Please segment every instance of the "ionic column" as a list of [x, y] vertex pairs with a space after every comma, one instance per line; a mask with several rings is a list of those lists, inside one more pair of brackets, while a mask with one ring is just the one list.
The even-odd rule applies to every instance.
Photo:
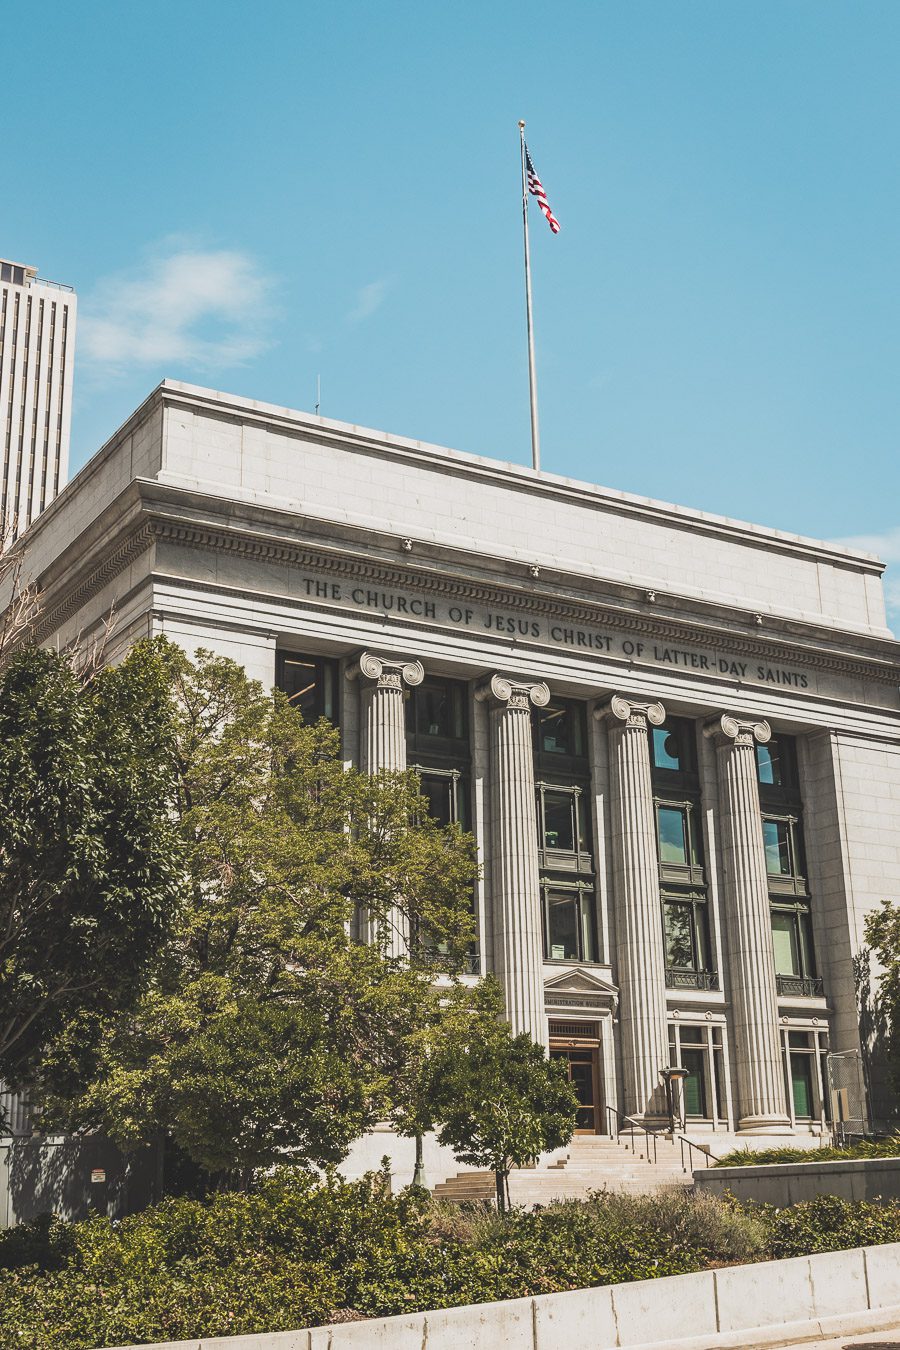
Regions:
[[418, 660], [409, 661], [387, 658], [364, 652], [347, 671], [348, 678], [360, 678], [362, 700], [360, 759], [363, 771], [372, 774], [382, 771], [404, 771], [407, 765], [404, 699], [404, 685], [417, 686], [424, 680], [424, 668]]
[[[363, 772], [374, 774], [385, 772], [402, 772], [407, 768], [404, 696], [404, 685], [417, 686], [424, 680], [424, 668], [418, 660], [408, 661], [378, 656], [365, 651], [347, 671], [348, 678], [359, 678], [361, 688], [360, 761]], [[397, 957], [405, 954], [409, 945], [408, 925], [405, 917], [395, 910], [391, 925], [389, 955]], [[370, 941], [375, 939], [371, 924], [364, 921], [363, 926]]]
[[665, 1117], [665, 1088], [659, 1073], [669, 1060], [666, 1008], [665, 959], [654, 808], [647, 725], [660, 726], [666, 718], [662, 703], [637, 701], [616, 695], [594, 715], [609, 722], [611, 781], [611, 819], [615, 896], [617, 968], [620, 997], [619, 1022], [623, 1066], [624, 1104], [627, 1115]]
[[789, 1128], [779, 1043], [777, 995], [767, 878], [758, 790], [755, 743], [767, 743], [772, 733], [766, 721], [740, 718], [726, 714], [706, 725], [704, 733], [712, 737], [717, 749], [727, 945], [731, 990], [734, 1055], [738, 1084], [738, 1129], [757, 1132]]
[[494, 969], [505, 990], [506, 1014], [514, 1034], [528, 1032], [536, 1042], [547, 1045], [547, 1022], [544, 1008], [542, 915], [539, 882], [537, 824], [531, 724], [531, 706], [546, 707], [550, 694], [546, 684], [514, 683], [496, 674], [476, 691], [476, 698], [489, 702], [490, 714], [491, 827], [490, 832], [492, 901], [494, 918]]

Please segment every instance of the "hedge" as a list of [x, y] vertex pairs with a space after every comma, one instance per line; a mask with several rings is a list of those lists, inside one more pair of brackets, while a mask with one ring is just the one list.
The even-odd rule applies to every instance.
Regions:
[[432, 1202], [426, 1192], [409, 1190], [392, 1197], [377, 1174], [355, 1183], [288, 1172], [268, 1178], [252, 1194], [218, 1194], [204, 1201], [173, 1198], [119, 1223], [96, 1217], [76, 1225], [46, 1220], [0, 1234], [0, 1350], [87, 1350], [114, 1345], [299, 1328], [354, 1316], [377, 1316], [683, 1273], [721, 1264], [900, 1240], [900, 1206], [857, 1205], [826, 1198], [790, 1210], [754, 1209], [680, 1189], [647, 1197], [598, 1193], [585, 1202], [563, 1202], [529, 1213], [519, 1210], [504, 1219], [482, 1205], [465, 1210]]

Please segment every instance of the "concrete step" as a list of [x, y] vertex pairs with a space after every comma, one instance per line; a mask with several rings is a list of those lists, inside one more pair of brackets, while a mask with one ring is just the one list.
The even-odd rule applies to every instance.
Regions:
[[[578, 1136], [570, 1145], [564, 1155], [542, 1166], [514, 1170], [509, 1179], [509, 1192], [512, 1203], [524, 1205], [546, 1204], [555, 1199], [584, 1198], [589, 1192], [605, 1190], [637, 1194], [650, 1193], [665, 1187], [692, 1185], [692, 1175], [682, 1170], [679, 1148], [669, 1140], [657, 1140], [657, 1162], [625, 1147], [621, 1142], [602, 1137]], [[435, 1187], [435, 1197], [460, 1202], [493, 1199], [495, 1194], [494, 1175], [486, 1171], [474, 1171], [459, 1174]]]

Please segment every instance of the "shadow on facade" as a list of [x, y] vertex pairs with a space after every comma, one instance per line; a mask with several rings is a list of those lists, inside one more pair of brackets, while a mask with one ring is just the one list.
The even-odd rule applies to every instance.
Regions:
[[890, 1038], [891, 1030], [887, 1007], [874, 991], [870, 948], [864, 947], [853, 960], [862, 1052], [863, 1074], [872, 1117], [871, 1126], [878, 1131], [895, 1129], [900, 1119], [900, 1107], [891, 1074]]
[[146, 1150], [124, 1157], [120, 1150], [103, 1135], [74, 1138], [19, 1137], [0, 1143], [0, 1186], [6, 1189], [5, 1205], [0, 1196], [0, 1219], [6, 1211], [6, 1224], [28, 1222], [41, 1213], [53, 1213], [67, 1220], [79, 1220], [97, 1212], [117, 1219], [144, 1207], [151, 1201], [154, 1170], [151, 1151]]

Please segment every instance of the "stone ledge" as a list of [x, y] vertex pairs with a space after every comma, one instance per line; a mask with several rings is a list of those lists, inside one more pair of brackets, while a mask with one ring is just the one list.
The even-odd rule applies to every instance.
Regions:
[[[900, 1324], [900, 1243], [753, 1264], [639, 1282], [294, 1331], [160, 1343], [142, 1350], [364, 1350], [483, 1350], [484, 1346], [503, 1345], [505, 1350], [676, 1350], [743, 1350], [795, 1343], [821, 1335], [865, 1333]], [[699, 1335], [678, 1338], [671, 1335], [687, 1325], [702, 1328]], [[780, 1319], [759, 1322], [759, 1316]]]

